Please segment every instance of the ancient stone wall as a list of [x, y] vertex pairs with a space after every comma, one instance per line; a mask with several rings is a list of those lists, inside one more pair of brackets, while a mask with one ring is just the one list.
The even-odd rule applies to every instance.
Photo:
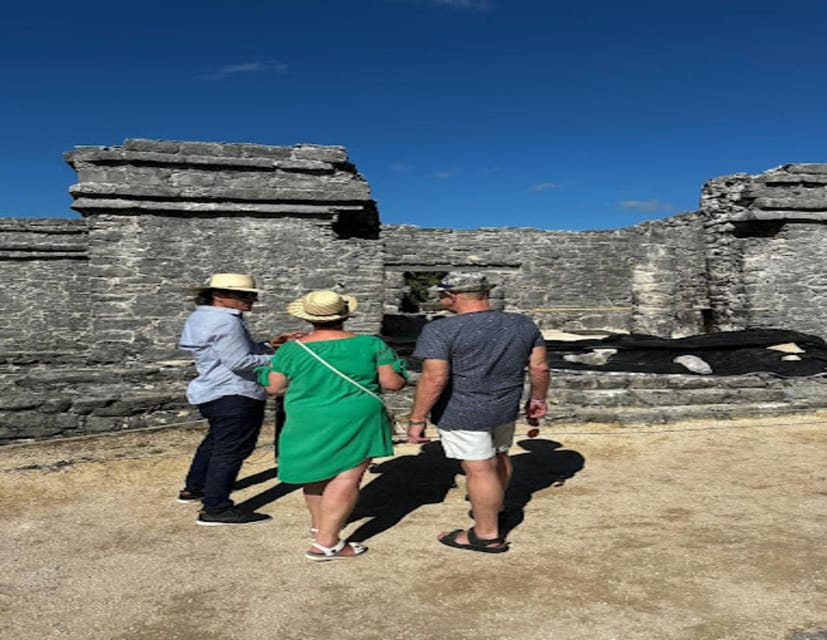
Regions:
[[127, 140], [122, 147], [82, 147], [67, 155], [67, 160], [78, 172], [80, 182], [71, 188], [77, 210], [88, 220], [93, 358], [101, 362], [118, 362], [128, 359], [149, 361], [180, 356], [176, 344], [181, 325], [191, 306], [187, 301], [192, 286], [203, 283], [213, 272], [251, 272], [268, 291], [250, 317], [252, 330], [264, 336], [301, 325], [283, 312], [287, 303], [310, 288], [342, 288], [364, 300], [353, 329], [377, 333], [381, 322], [382, 248], [378, 238], [378, 215], [367, 184], [356, 171], [343, 148], [306, 145], [274, 148], [260, 145]]
[[0, 317], [0, 358], [17, 360], [31, 360], [40, 352], [51, 358], [58, 354], [85, 352], [89, 345], [90, 302], [89, 289], [90, 285], [86, 226], [83, 221], [40, 219], [0, 219], [0, 264], [3, 276], [3, 311]]
[[704, 276], [704, 252], [701, 219], [690, 214], [615, 231], [569, 232], [514, 228], [470, 230], [432, 229], [387, 225], [382, 228], [386, 270], [385, 314], [399, 313], [404, 273], [474, 269], [487, 272], [493, 281], [498, 282], [505, 309], [522, 311], [533, 317], [542, 328], [570, 331], [640, 331], [668, 337], [698, 333], [704, 329], [700, 310], [708, 305]]
[[382, 286], [381, 245], [375, 241], [338, 238], [327, 221], [308, 219], [241, 217], [237, 219], [147, 215], [135, 216], [96, 216], [90, 220], [90, 254], [96, 259], [93, 268], [95, 355], [99, 361], [117, 361], [127, 357], [148, 361], [181, 357], [176, 342], [186, 316], [192, 309], [190, 287], [204, 282], [212, 272], [253, 272], [265, 291], [248, 319], [252, 332], [263, 338], [284, 330], [305, 328], [304, 323], [285, 314], [286, 304], [311, 288], [340, 288], [352, 291], [365, 303], [353, 327], [372, 333], [378, 332], [380, 310], [377, 303]]
[[704, 185], [701, 204], [704, 219], [707, 275], [714, 328], [721, 330], [735, 330], [752, 327], [782, 327], [827, 336], [827, 279], [824, 275], [826, 249], [823, 241], [827, 232], [827, 164], [790, 164], [753, 176], [741, 174], [714, 179]]
[[[180, 328], [191, 307], [191, 288], [218, 271], [252, 272], [266, 291], [249, 319], [253, 333], [262, 337], [303, 326], [285, 313], [286, 303], [310, 289], [335, 288], [357, 295], [361, 307], [349, 326], [356, 332], [382, 334], [408, 345], [438, 306], [432, 300], [412, 309], [406, 295], [411, 276], [467, 269], [486, 271], [496, 283], [494, 306], [530, 314], [542, 328], [582, 333], [627, 331], [672, 337], [756, 327], [784, 328], [827, 336], [827, 279], [824, 275], [827, 240], [827, 164], [786, 165], [755, 176], [743, 174], [715, 179], [704, 185], [701, 210], [618, 230], [573, 232], [510, 228], [459, 230], [381, 224], [368, 184], [349, 161], [344, 148], [303, 145], [284, 147], [244, 144], [128, 140], [118, 147], [79, 147], [65, 157], [79, 174], [71, 191], [83, 220], [0, 219], [0, 254], [7, 293], [0, 325], [0, 440], [75, 434], [167, 424], [196, 417], [182, 396], [193, 365], [176, 347]], [[781, 404], [809, 401], [824, 385], [798, 386], [778, 392]], [[407, 402], [409, 391], [392, 396], [394, 406]]]

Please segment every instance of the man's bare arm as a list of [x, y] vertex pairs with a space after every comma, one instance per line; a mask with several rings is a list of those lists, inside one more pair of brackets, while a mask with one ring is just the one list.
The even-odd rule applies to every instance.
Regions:
[[414, 403], [411, 414], [408, 430], [408, 441], [413, 443], [426, 442], [430, 439], [424, 437], [428, 414], [444, 390], [448, 382], [450, 370], [448, 361], [436, 359], [424, 359], [423, 368], [416, 390]]
[[549, 385], [550, 375], [545, 346], [535, 346], [530, 354], [529, 365], [530, 396], [526, 408], [526, 414], [528, 418], [539, 418], [546, 414], [547, 410], [546, 399]]

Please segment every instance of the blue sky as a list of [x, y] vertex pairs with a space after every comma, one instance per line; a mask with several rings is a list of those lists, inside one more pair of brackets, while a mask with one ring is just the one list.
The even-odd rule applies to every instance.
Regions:
[[0, 116], [3, 150], [0, 168], [1, 216], [74, 217], [68, 187], [76, 178], [61, 156], [76, 145], [120, 145], [125, 138], [246, 142], [279, 145], [306, 143], [343, 145], [372, 188], [383, 222], [461, 228], [508, 226], [579, 230], [619, 228], [697, 208], [702, 184], [710, 178], [739, 172], [756, 173], [787, 162], [827, 162], [827, 2], [823, 0], [566, 1], [548, 0], [144, 0], [140, 3], [15, 1], [0, 7]]

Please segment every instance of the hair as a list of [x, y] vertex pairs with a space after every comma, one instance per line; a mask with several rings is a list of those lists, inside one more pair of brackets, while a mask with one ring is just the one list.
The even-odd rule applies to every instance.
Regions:
[[339, 319], [339, 320], [316, 322], [310, 321], [314, 328], [323, 329], [341, 329], [345, 320], [346, 319]]
[[194, 303], [199, 306], [209, 306], [213, 305], [213, 295], [214, 289], [209, 288], [204, 290], [197, 292], [193, 299]]
[[485, 290], [466, 292], [451, 292], [457, 295], [461, 295], [466, 296], [471, 299], [479, 300], [483, 300], [489, 298], [490, 290], [488, 289], [483, 289]]

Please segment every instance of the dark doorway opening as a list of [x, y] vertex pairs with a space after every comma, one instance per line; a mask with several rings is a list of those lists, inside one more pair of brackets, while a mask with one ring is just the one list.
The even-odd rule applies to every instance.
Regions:
[[417, 272], [407, 271], [403, 273], [404, 283], [404, 292], [399, 307], [400, 312], [405, 313], [418, 313], [423, 311], [422, 306], [432, 300], [432, 295], [428, 292], [429, 288], [439, 283], [448, 272], [446, 271], [439, 271]]

